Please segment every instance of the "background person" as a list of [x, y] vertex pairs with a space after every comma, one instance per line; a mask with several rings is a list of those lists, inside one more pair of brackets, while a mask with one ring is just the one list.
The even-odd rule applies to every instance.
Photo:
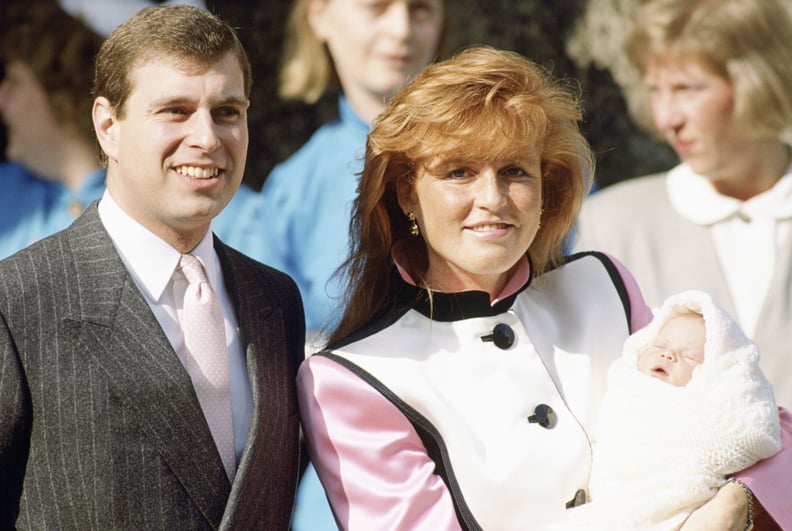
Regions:
[[[355, 198], [366, 138], [372, 121], [383, 110], [388, 99], [440, 53], [445, 21], [445, 0], [391, 0], [369, 3], [352, 0], [296, 0], [289, 15], [279, 87], [281, 97], [314, 103], [329, 91], [338, 98], [338, 117], [321, 126], [301, 148], [285, 161], [277, 165], [266, 179], [261, 196], [260, 223], [256, 226], [259, 248], [250, 250], [250, 255], [288, 274], [296, 281], [303, 297], [309, 341], [308, 351], [316, 350], [323, 344], [324, 336], [338, 316], [342, 298], [339, 284], [330, 280], [347, 255], [351, 203]], [[294, 527], [311, 531], [335, 528], [321, 487], [310, 467], [300, 488]]]
[[[517, 53], [475, 48], [428, 67], [391, 100], [368, 137], [366, 160], [353, 216], [352, 249], [347, 265], [349, 303], [327, 349], [306, 359], [297, 375], [300, 410], [309, 451], [341, 529], [537, 529], [561, 520], [568, 506], [580, 502], [589, 477], [590, 439], [610, 362], [616, 357], [629, 333], [644, 326], [652, 317], [631, 276], [615, 261], [597, 252], [563, 258], [563, 241], [586, 194], [591, 173], [591, 155], [578, 127], [581, 114], [577, 99], [568, 89]], [[707, 504], [723, 529], [745, 526], [747, 500], [740, 486], [728, 484]]]
[[[593, 4], [600, 23], [616, 17], [626, 4], [638, 4], [644, 0], [595, 0], [555, 2], [550, 10], [545, 0], [522, 0], [516, 3], [508, 0], [456, 0], [445, 18], [455, 29], [454, 43], [445, 49], [456, 50], [461, 46], [481, 43], [522, 53], [561, 76], [579, 80], [582, 99], [585, 103], [584, 133], [597, 157], [597, 184], [603, 187], [614, 181], [662, 170], [673, 164], [675, 157], [672, 150], [639, 129], [629, 118], [619, 86], [614, 81], [611, 71], [600, 63], [585, 62], [585, 52], [600, 51], [606, 43], [623, 41], [624, 25], [619, 24], [609, 33], [599, 25], [591, 43], [586, 42], [574, 47], [567, 44], [578, 36], [577, 28], [589, 6]], [[275, 164], [288, 158], [324, 123], [337, 114], [337, 96], [329, 94], [314, 105], [278, 98], [278, 75], [257, 76], [251, 99], [254, 103], [249, 115], [252, 156], [248, 158], [245, 182], [258, 190]], [[210, 8], [236, 28], [246, 49], [258, 51], [252, 59], [254, 72], [275, 72], [282, 63], [283, 44], [289, 10], [295, 3], [290, 0], [278, 0], [267, 2], [208, 2]], [[254, 104], [266, 100], [266, 105]]]
[[747, 335], [756, 342], [762, 353], [760, 365], [772, 384], [777, 402], [788, 409], [792, 404], [792, 360], [788, 352], [788, 331], [792, 308], [789, 273], [792, 269], [792, 159], [786, 137], [792, 125], [792, 93], [786, 88], [792, 84], [792, 44], [784, 36], [792, 33], [792, 17], [780, 1], [724, 0], [718, 3], [702, 0], [651, 0], [638, 13], [625, 50], [641, 75], [640, 93], [633, 94], [637, 107], [642, 101], [650, 124], [678, 154], [681, 164], [666, 172], [610, 186], [587, 199], [579, 219], [576, 250], [599, 249], [618, 257], [633, 272], [651, 306], [657, 306], [669, 295], [692, 288], [705, 291], [738, 322]]
[[305, 302], [307, 330], [314, 335], [327, 331], [337, 317], [341, 294], [337, 285], [327, 285], [333, 274], [346, 257], [351, 204], [354, 200], [365, 147], [365, 140], [374, 119], [385, 107], [387, 100], [439, 54], [443, 34], [445, 6], [443, 0], [388, 0], [371, 6], [354, 0], [297, 0], [291, 10], [280, 79], [280, 93], [283, 98], [316, 102], [327, 90], [338, 91], [339, 116], [316, 131], [308, 142], [286, 161], [276, 166], [266, 180], [262, 192], [261, 261], [289, 274], [297, 282]]
[[[107, 167], [107, 189], [99, 203], [89, 207], [68, 229], [36, 243], [0, 263], [0, 437], [0, 528], [213, 529], [219, 528], [288, 529], [298, 471], [299, 427], [294, 381], [304, 345], [304, 324], [298, 289], [288, 277], [238, 253], [218, 240], [210, 230], [211, 220], [229, 203], [243, 177], [248, 139], [246, 117], [252, 75], [246, 55], [232, 28], [205, 10], [184, 6], [145, 9], [123, 24], [104, 43], [97, 58], [93, 121]], [[199, 343], [189, 331], [189, 293], [198, 290], [217, 318], [198, 322], [201, 332], [217, 326], [216, 348], [199, 357], [210, 337]], [[191, 263], [206, 276], [199, 285], [187, 288]]]
[[7, 133], [6, 156], [14, 164], [3, 164], [0, 169], [5, 192], [0, 197], [0, 258], [6, 257], [34, 242], [68, 226], [93, 201], [99, 198], [104, 190], [105, 172], [100, 167], [91, 117], [91, 95], [92, 69], [85, 64], [92, 64], [103, 38], [83, 23], [57, 7], [54, 3], [33, 2], [28, 4], [12, 3], [6, 7], [0, 23], [0, 58], [5, 70], [0, 86], [0, 114]]

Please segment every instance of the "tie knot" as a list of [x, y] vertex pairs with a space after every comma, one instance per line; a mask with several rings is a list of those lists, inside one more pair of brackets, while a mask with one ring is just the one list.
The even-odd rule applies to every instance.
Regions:
[[197, 258], [190, 254], [181, 254], [180, 266], [184, 275], [190, 284], [195, 284], [206, 283], [207, 280], [203, 266]]

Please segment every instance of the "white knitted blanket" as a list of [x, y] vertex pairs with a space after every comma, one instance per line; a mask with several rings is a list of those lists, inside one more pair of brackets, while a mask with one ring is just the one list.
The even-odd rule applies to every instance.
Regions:
[[[772, 456], [780, 449], [780, 425], [771, 387], [758, 367], [759, 352], [730, 316], [715, 306], [708, 295], [695, 291], [688, 291], [669, 298], [656, 314], [652, 323], [626, 340], [623, 356], [611, 366], [593, 449], [594, 455], [589, 490], [591, 502], [569, 511], [570, 520], [562, 529], [676, 530], [691, 512], [712, 497], [728, 475], [747, 468], [759, 460]], [[675, 315], [688, 309], [703, 314], [707, 331], [704, 363], [695, 369], [691, 381], [684, 387], [675, 387], [636, 370], [636, 353], [656, 336], [662, 325]]]

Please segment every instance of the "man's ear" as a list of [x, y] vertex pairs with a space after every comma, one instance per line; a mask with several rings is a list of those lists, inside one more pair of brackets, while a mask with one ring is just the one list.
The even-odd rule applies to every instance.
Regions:
[[99, 145], [109, 160], [117, 160], [118, 156], [118, 129], [119, 125], [115, 110], [106, 97], [99, 97], [95, 99], [92, 110], [92, 115], [94, 127]]

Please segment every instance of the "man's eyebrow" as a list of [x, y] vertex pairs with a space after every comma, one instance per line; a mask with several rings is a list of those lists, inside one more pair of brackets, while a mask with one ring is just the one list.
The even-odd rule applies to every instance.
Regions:
[[[186, 96], [175, 96], [173, 97], [167, 97], [160, 99], [155, 99], [150, 103], [150, 107], [155, 108], [167, 107], [173, 105], [190, 104], [196, 102], [193, 98]], [[210, 102], [212, 106], [225, 105], [247, 106], [248, 98], [237, 96], [230, 96]]]
[[179, 106], [192, 105], [194, 101], [190, 98], [186, 97], [177, 96], [175, 97], [165, 97], [158, 99], [151, 100], [148, 105], [148, 108], [150, 112], [158, 111], [172, 107]]
[[247, 106], [249, 99], [244, 97], [234, 96], [228, 96], [217, 101], [212, 105], [230, 105]]

